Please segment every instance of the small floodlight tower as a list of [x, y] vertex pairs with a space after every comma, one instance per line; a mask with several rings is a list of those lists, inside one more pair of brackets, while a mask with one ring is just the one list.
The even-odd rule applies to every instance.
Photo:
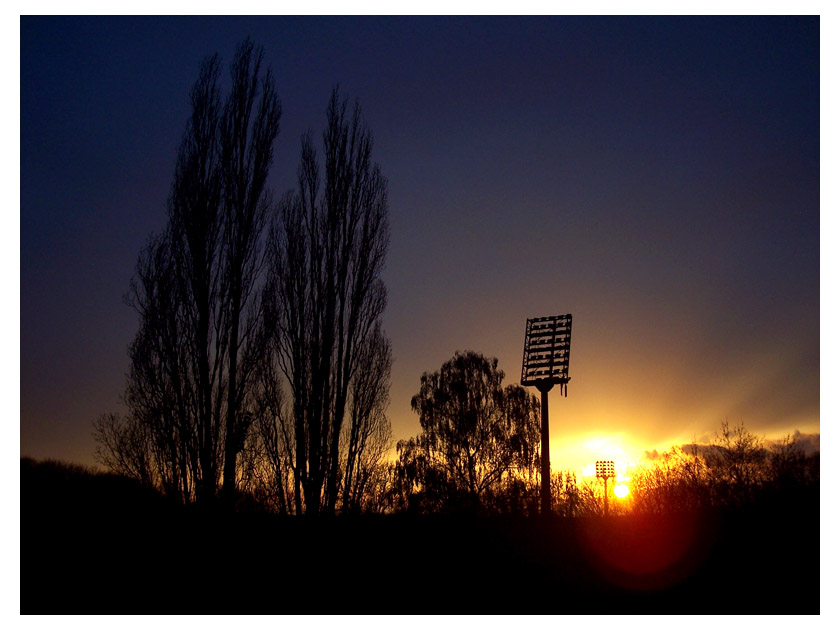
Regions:
[[567, 384], [570, 379], [568, 375], [572, 320], [572, 314], [528, 319], [526, 325], [521, 383], [522, 386], [536, 386], [541, 395], [541, 513], [546, 514], [551, 512], [548, 394], [555, 384], [559, 384], [563, 394], [567, 396]]
[[596, 461], [596, 477], [604, 479], [604, 516], [608, 515], [608, 480], [611, 478], [615, 478], [615, 466], [614, 461], [606, 460]]

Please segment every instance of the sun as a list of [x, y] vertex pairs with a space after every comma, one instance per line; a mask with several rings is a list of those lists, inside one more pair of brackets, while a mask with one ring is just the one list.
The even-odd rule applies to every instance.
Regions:
[[621, 498], [626, 498], [629, 494], [629, 487], [625, 484], [618, 484], [614, 487], [613, 491], [616, 497]]

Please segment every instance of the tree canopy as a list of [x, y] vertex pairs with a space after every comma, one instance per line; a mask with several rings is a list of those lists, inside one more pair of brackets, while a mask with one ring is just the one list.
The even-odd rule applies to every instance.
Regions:
[[504, 372], [498, 368], [498, 359], [470, 351], [457, 353], [436, 372], [422, 374], [420, 392], [411, 399], [412, 409], [420, 415], [421, 434], [398, 444], [397, 478], [407, 491], [410, 500], [421, 510], [450, 509], [459, 506], [474, 509], [487, 508], [496, 503], [504, 487], [536, 481], [539, 464], [539, 401], [517, 384], [503, 386]]

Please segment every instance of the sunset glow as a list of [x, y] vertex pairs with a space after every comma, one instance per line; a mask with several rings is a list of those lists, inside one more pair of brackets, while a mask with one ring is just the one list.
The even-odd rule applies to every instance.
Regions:
[[574, 471], [583, 478], [596, 477], [595, 462], [599, 460], [610, 460], [615, 462], [616, 476], [616, 484], [629, 480], [628, 471], [640, 461], [644, 454], [644, 449], [636, 445], [630, 437], [623, 434], [601, 435], [586, 434], [575, 436], [567, 441], [552, 443], [551, 448], [552, 466], [554, 470], [570, 470]]
[[619, 484], [614, 487], [613, 493], [614, 491], [615, 496], [621, 499], [626, 498], [629, 494], [629, 487], [625, 484]]

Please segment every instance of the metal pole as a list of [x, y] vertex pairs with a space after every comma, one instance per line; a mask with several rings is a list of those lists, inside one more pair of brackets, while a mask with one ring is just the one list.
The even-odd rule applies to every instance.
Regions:
[[604, 484], [605, 488], [604, 493], [604, 515], [607, 516], [608, 514], [608, 481], [609, 477], [605, 476], [604, 479]]
[[547, 388], [545, 385], [539, 387], [541, 394], [541, 505], [541, 514], [549, 514], [551, 511], [550, 465], [549, 438], [549, 434], [548, 391], [552, 388], [550, 383]]

